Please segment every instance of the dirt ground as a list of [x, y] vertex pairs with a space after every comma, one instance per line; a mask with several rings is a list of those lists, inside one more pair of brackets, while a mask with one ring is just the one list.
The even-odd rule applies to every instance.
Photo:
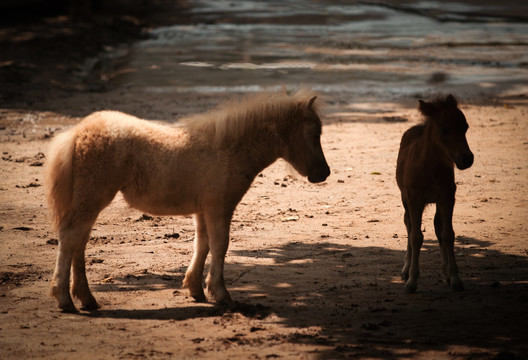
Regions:
[[[172, 122], [179, 116], [209, 109], [234, 94], [145, 94], [126, 89], [100, 87], [97, 79], [64, 76], [81, 61], [72, 55], [61, 60], [65, 65], [50, 72], [42, 71], [48, 62], [25, 68], [17, 63], [1, 63], [0, 70], [12, 75], [0, 98], [0, 322], [0, 359], [92, 359], [97, 358], [148, 359], [324, 359], [347, 358], [378, 359], [523, 359], [528, 357], [528, 132], [528, 97], [520, 96], [466, 99], [461, 106], [469, 122], [468, 141], [476, 159], [471, 169], [456, 172], [458, 187], [454, 219], [456, 237], [455, 252], [466, 291], [453, 293], [441, 277], [439, 249], [432, 224], [433, 207], [425, 209], [423, 227], [425, 239], [421, 259], [421, 273], [417, 294], [405, 294], [399, 276], [407, 244], [402, 209], [394, 176], [399, 140], [406, 129], [419, 121], [416, 99], [361, 105], [339, 94], [325, 98], [323, 148], [333, 174], [323, 184], [309, 184], [281, 160], [262, 172], [237, 208], [233, 221], [225, 275], [230, 294], [241, 304], [233, 310], [194, 301], [180, 285], [192, 254], [194, 230], [191, 217], [153, 217], [129, 208], [120, 196], [99, 216], [86, 252], [87, 275], [102, 309], [96, 312], [62, 313], [48, 293], [57, 249], [57, 235], [49, 230], [43, 174], [50, 138], [93, 111], [105, 108], [119, 110], [150, 119]], [[23, 48], [4, 47], [24, 59]], [[30, 80], [33, 73], [39, 74], [37, 84]], [[12, 39], [5, 31], [2, 40]], [[54, 85], [57, 76], [64, 81]]]

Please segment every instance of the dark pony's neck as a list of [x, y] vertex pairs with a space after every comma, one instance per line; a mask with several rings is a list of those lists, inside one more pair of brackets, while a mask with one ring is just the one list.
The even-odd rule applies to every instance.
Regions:
[[426, 159], [434, 160], [438, 162], [442, 162], [448, 166], [453, 166], [454, 162], [448, 150], [444, 144], [442, 132], [440, 128], [445, 120], [446, 111], [458, 108], [457, 101], [451, 94], [445, 97], [439, 97], [431, 102], [419, 101], [419, 109], [425, 119], [424, 122], [424, 129], [422, 137], [424, 154]]
[[454, 163], [450, 156], [448, 149], [443, 145], [441, 138], [441, 132], [438, 125], [436, 123], [431, 117], [426, 116], [423, 125], [422, 144], [422, 148], [423, 154], [426, 159], [433, 159], [446, 165], [452, 167]]

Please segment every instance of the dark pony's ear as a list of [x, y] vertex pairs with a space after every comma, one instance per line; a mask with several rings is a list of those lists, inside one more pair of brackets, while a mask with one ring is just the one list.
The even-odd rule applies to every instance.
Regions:
[[457, 107], [457, 101], [454, 97], [453, 95], [449, 94], [446, 98], [445, 103], [447, 106], [452, 107]]
[[419, 100], [419, 109], [422, 114], [430, 117], [434, 115], [437, 111], [436, 105], [432, 103], [426, 102], [422, 100]]
[[308, 109], [312, 109], [312, 107], [314, 103], [317, 98], [317, 96], [315, 96], [311, 98], [308, 103]]

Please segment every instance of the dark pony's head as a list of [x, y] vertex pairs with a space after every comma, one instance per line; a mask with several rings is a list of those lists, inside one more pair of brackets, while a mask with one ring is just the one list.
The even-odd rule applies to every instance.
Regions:
[[448, 95], [445, 99], [441, 99], [431, 102], [419, 101], [419, 111], [434, 125], [433, 134], [438, 142], [446, 151], [450, 158], [456, 165], [458, 169], [463, 170], [468, 168], [473, 164], [474, 156], [467, 143], [466, 134], [468, 126], [465, 116], [458, 107], [456, 99], [452, 95]]

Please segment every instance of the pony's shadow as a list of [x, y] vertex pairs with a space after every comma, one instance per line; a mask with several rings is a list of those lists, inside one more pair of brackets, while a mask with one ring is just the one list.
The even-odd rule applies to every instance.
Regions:
[[105, 283], [94, 285], [95, 292], [131, 291], [140, 290], [149, 291], [147, 290], [154, 291], [162, 289], [180, 289], [184, 276], [185, 269], [183, 268], [170, 271], [170, 273], [158, 274], [147, 271], [139, 275], [134, 275], [130, 274], [120, 277], [115, 277], [113, 282]]
[[[104, 308], [92, 311], [83, 311], [79, 312], [80, 315], [89, 317], [100, 318], [130, 319], [137, 320], [145, 319], [156, 320], [183, 320], [204, 317], [213, 317], [220, 316], [226, 313], [239, 313], [245, 316], [258, 319], [266, 317], [269, 313], [269, 308], [261, 304], [257, 304], [238, 302], [229, 307], [225, 305], [205, 302], [197, 302], [190, 300], [193, 304], [192, 306], [184, 306], [154, 309], [106, 309]], [[93, 289], [97, 292], [121, 292], [142, 290], [146, 292], [151, 291], [158, 291], [161, 289], [173, 289], [178, 292], [186, 292], [180, 288], [184, 277], [185, 268], [175, 269], [176, 275], [162, 274], [162, 275], [149, 272], [148, 271], [140, 275], [128, 275], [121, 277], [116, 277], [113, 283], [106, 283], [95, 285]]]
[[470, 237], [468, 237], [461, 235], [457, 235], [456, 237], [456, 241], [462, 244], [467, 245], [475, 245], [481, 248], [485, 248], [490, 246], [494, 243], [488, 240], [481, 240]]
[[[528, 351], [525, 341], [526, 320], [522, 315], [528, 303], [528, 256], [513, 255], [490, 249], [494, 242], [457, 235], [455, 248], [457, 260], [466, 289], [462, 292], [452, 291], [442, 276], [440, 250], [436, 238], [427, 238], [422, 249], [420, 267], [422, 271], [417, 294], [404, 294], [404, 282], [398, 279], [405, 254], [404, 250], [394, 250], [379, 246], [357, 247], [340, 244], [291, 242], [279, 247], [256, 250], [237, 251], [238, 255], [273, 259], [274, 265], [252, 270], [253, 276], [246, 282], [253, 287], [251, 291], [233, 291], [234, 297], [251, 299], [252, 295], [274, 290], [272, 310], [290, 327], [299, 328], [314, 326], [322, 328], [321, 334], [302, 340], [315, 344], [325, 343], [335, 348], [321, 354], [320, 358], [337, 358], [365, 355], [369, 357], [390, 358], [407, 358], [410, 351], [447, 350], [451, 346], [472, 346], [488, 349], [488, 355], [504, 350], [520, 353]], [[280, 298], [276, 287], [278, 266], [286, 275], [279, 280], [291, 284], [290, 290]]]
[[222, 309], [203, 305], [205, 306], [180, 307], [157, 309], [135, 309], [131, 310], [125, 309], [117, 309], [113, 310], [101, 309], [89, 312], [80, 312], [79, 314], [83, 316], [95, 318], [108, 318], [119, 319], [142, 320], [183, 320], [195, 318], [219, 316], [223, 314]]
[[[145, 310], [104, 309], [82, 315], [89, 317], [126, 319], [183, 320], [197, 318], [216, 317], [235, 312], [254, 319], [264, 319], [271, 313], [276, 314], [282, 325], [291, 328], [315, 327], [322, 330], [317, 334], [293, 336], [287, 341], [327, 345], [328, 349], [321, 352], [319, 358], [341, 358], [349, 356], [366, 356], [384, 358], [405, 358], [412, 352], [435, 350], [447, 351], [452, 346], [466, 346], [487, 349], [489, 354], [496, 354], [499, 349], [509, 349], [517, 353], [528, 350], [524, 344], [525, 322], [520, 314], [525, 311], [528, 300], [528, 256], [513, 255], [490, 249], [491, 241], [458, 236], [456, 246], [456, 256], [466, 288], [465, 292], [453, 292], [443, 280], [440, 269], [441, 259], [436, 238], [426, 238], [420, 260], [421, 276], [416, 294], [404, 294], [404, 283], [398, 278], [406, 251], [378, 246], [356, 246], [339, 243], [310, 241], [290, 242], [282, 245], [229, 251], [239, 259], [238, 263], [228, 260], [226, 267], [226, 282], [232, 296], [240, 302], [234, 309], [208, 304], [189, 303], [182, 306]], [[157, 281], [158, 290], [161, 283], [168, 287], [180, 288], [184, 271], [183, 267], [171, 276], [146, 274], [143, 282]], [[244, 258], [260, 259], [257, 264], [248, 265]], [[143, 288], [139, 281], [132, 289]], [[123, 286], [122, 292], [131, 287]]]
[[173, 320], [180, 321], [190, 319], [213, 317], [218, 317], [228, 313], [239, 313], [249, 318], [262, 319], [268, 316], [270, 308], [259, 304], [255, 304], [236, 302], [234, 306], [228, 307], [224, 305], [220, 305], [205, 303], [201, 305], [177, 307], [157, 309], [135, 309], [131, 310], [125, 309], [121, 309], [109, 310], [103, 309], [87, 312], [80, 312], [79, 314], [86, 317], [97, 318], [127, 319], [134, 320]]

